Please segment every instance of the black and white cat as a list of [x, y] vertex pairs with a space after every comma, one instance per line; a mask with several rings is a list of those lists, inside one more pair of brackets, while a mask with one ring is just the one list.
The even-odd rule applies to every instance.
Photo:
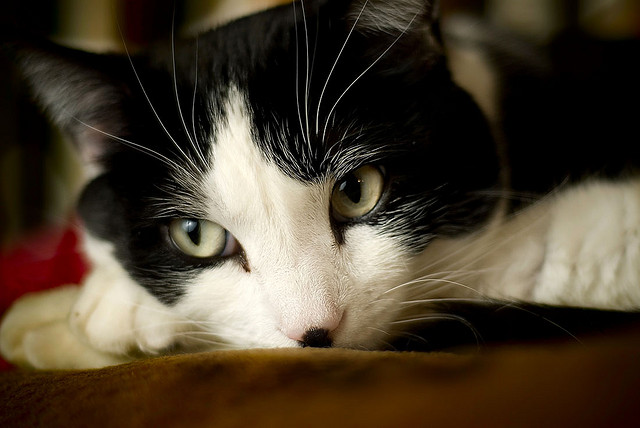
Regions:
[[237, 20], [197, 37], [134, 56], [96, 55], [44, 44], [13, 45], [14, 56], [37, 98], [54, 122], [73, 140], [86, 166], [87, 183], [79, 202], [86, 251], [93, 269], [81, 288], [66, 288], [21, 299], [5, 317], [0, 336], [2, 354], [12, 361], [41, 368], [99, 366], [166, 352], [237, 348], [319, 346], [380, 349], [418, 320], [457, 317], [434, 309], [439, 302], [495, 299], [625, 310], [640, 307], [640, 180], [594, 181], [552, 194], [513, 215], [504, 197], [508, 183], [494, 130], [470, 95], [453, 82], [446, 60], [437, 15], [430, 1], [322, 0], [298, 2]]

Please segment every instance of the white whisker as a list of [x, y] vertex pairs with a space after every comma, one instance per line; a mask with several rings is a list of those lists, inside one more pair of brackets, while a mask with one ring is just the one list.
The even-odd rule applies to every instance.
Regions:
[[421, 342], [425, 343], [427, 346], [430, 343], [428, 339], [424, 337], [417, 334], [412, 333], [404, 331], [401, 331], [394, 334], [398, 337], [403, 337], [411, 339], [416, 339]]
[[524, 312], [538, 317], [544, 321], [564, 332], [577, 342], [581, 344], [584, 343], [580, 339], [568, 330], [559, 324], [555, 322], [550, 319], [539, 314], [534, 311], [528, 309], [519, 304], [515, 301], [511, 301], [504, 304], [503, 307], [511, 307]]
[[319, 99], [316, 113], [315, 128], [316, 137], [319, 132], [319, 123], [320, 111], [323, 98], [325, 92], [333, 73], [348, 42], [358, 22], [368, 3], [368, 0], [365, 0], [364, 4], [350, 30], [335, 60], [331, 68], [321, 92]]
[[160, 153], [149, 148], [122, 138], [99, 129], [86, 123], [81, 120], [74, 117], [73, 119], [84, 126], [92, 130], [102, 134], [108, 137], [128, 146], [148, 155], [149, 155], [162, 162], [173, 169], [177, 170], [181, 170], [183, 168], [178, 164]]
[[367, 325], [367, 329], [368, 329], [380, 332], [385, 335], [388, 336], [392, 335], [387, 331], [383, 330], [379, 328], [368, 326]]
[[[211, 333], [201, 332], [197, 332], [181, 332], [177, 333], [173, 336], [175, 339], [186, 340], [189, 342], [198, 342], [212, 347], [215, 349], [245, 349], [245, 347], [233, 344], [224, 340], [220, 340], [217, 335]], [[211, 338], [197, 336], [198, 333], [208, 334]]]
[[[174, 89], [174, 93], [179, 117], [186, 136], [189, 142], [194, 149], [195, 153], [203, 165], [207, 163], [195, 140], [196, 134], [192, 137], [187, 127], [182, 110], [178, 90], [175, 53], [175, 4], [174, 6], [170, 38], [171, 38], [172, 73], [172, 77]], [[200, 170], [196, 165], [186, 154], [184, 158], [188, 159], [196, 171]]]
[[[189, 158], [176, 141], [166, 127], [160, 117], [152, 103], [150, 98], [134, 65], [133, 60], [130, 54], [123, 34], [120, 27], [119, 23], [117, 23], [121, 38], [123, 43], [123, 47], [128, 60], [134, 74], [136, 78], [138, 84], [150, 108], [159, 124], [167, 136], [178, 150], [185, 160], [189, 161]], [[187, 171], [184, 168], [181, 169], [185, 172]]]
[[459, 322], [467, 327], [473, 334], [476, 341], [476, 345], [479, 346], [482, 340], [481, 336], [477, 329], [467, 320], [463, 317], [454, 314], [442, 313], [432, 313], [428, 315], [410, 318], [401, 320], [397, 320], [390, 323], [390, 324], [395, 325], [400, 325], [409, 324], [427, 321], [435, 321], [448, 320], [455, 321]]
[[306, 145], [310, 144], [305, 137], [305, 129], [303, 125], [301, 107], [300, 109], [299, 80], [299, 40], [297, 19], [297, 15], [296, 2], [292, 2], [294, 17], [295, 43], [295, 85], [295, 90], [296, 102], [298, 117], [299, 124], [302, 135], [303, 140]]
[[391, 302], [396, 303], [398, 299], [390, 298], [381, 299], [383, 298], [380, 298], [373, 300], [366, 305], [369, 306], [375, 304], [386, 302]]
[[305, 98], [304, 102], [305, 106], [305, 126], [309, 153], [313, 153], [311, 145], [311, 138], [309, 128], [309, 104], [310, 70], [309, 43], [309, 39], [308, 28], [305, 9], [304, 0], [300, 0], [301, 4], [302, 14], [304, 27], [305, 37], [306, 68], [305, 72], [306, 76], [305, 87]]
[[379, 62], [406, 33], [415, 20], [419, 14], [415, 14], [408, 24], [396, 38], [372, 63], [361, 73], [357, 76], [354, 80], [342, 93], [338, 98], [328, 113], [323, 131], [322, 141], [326, 140], [325, 139], [326, 133], [329, 121], [335, 109], [339, 103], [348, 91], [372, 68]]
[[446, 298], [442, 298], [420, 299], [409, 300], [398, 303], [401, 305], [416, 305], [423, 304], [440, 303], [447, 302], [445, 303], [455, 302], [472, 303], [484, 301], [493, 301], [489, 298], [477, 299], [479, 298], [460, 298], [456, 297], [452, 298]]
[[[195, 39], [195, 61], [194, 68], [195, 72], [194, 85], [192, 100], [191, 117], [192, 133], [195, 139], [197, 139], [197, 135], [195, 122], [195, 111], [196, 99], [198, 83], [198, 69], [199, 47], [199, 39], [197, 36]], [[197, 150], [203, 159], [204, 155], [201, 150]], [[208, 166], [208, 162], [206, 160], [204, 164]]]
[[440, 283], [461, 287], [476, 294], [481, 295], [481, 293], [472, 287], [459, 282], [442, 278], [417, 278], [419, 279], [409, 281], [405, 283], [399, 285], [387, 290], [382, 293], [383, 295], [394, 291], [400, 288], [415, 284]]

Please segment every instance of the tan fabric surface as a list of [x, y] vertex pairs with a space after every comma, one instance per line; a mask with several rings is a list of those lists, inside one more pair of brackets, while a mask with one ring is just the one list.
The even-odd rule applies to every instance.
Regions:
[[226, 351], [159, 358], [96, 370], [64, 372], [38, 372], [16, 371], [0, 374], [0, 426], [112, 426], [116, 427], [133, 426], [399, 426], [640, 426], [640, 327], [580, 344], [567, 342], [521, 346], [504, 346], [469, 355], [372, 352], [332, 349], [297, 349]]

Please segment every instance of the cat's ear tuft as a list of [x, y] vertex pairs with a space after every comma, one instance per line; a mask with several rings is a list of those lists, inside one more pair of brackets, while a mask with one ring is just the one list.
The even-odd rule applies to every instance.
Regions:
[[56, 126], [74, 142], [84, 163], [93, 168], [98, 167], [107, 152], [118, 143], [113, 138], [126, 135], [125, 105], [127, 101], [128, 93], [126, 85], [115, 77], [119, 74], [111, 71], [123, 67], [122, 58], [106, 55], [94, 54], [62, 47], [48, 42], [26, 43], [11, 43], [6, 49], [13, 58], [36, 100]]
[[439, 0], [355, 0], [351, 4], [348, 19], [354, 23], [359, 31], [365, 33], [386, 33], [396, 37], [402, 34], [421, 34], [427, 38], [427, 42], [433, 46], [440, 46], [442, 42], [439, 25]]

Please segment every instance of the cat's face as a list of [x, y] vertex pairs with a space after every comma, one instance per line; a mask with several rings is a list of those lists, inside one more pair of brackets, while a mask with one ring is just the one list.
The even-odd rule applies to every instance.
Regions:
[[92, 177], [80, 200], [79, 211], [86, 227], [89, 253], [99, 263], [118, 263], [129, 277], [177, 314], [194, 321], [228, 345], [258, 347], [312, 345], [375, 347], [385, 342], [400, 311], [419, 256], [435, 238], [466, 233], [483, 225], [494, 205], [481, 191], [497, 185], [498, 169], [494, 145], [482, 116], [466, 94], [450, 81], [433, 10], [422, 1], [332, 1], [296, 3], [237, 21], [191, 40], [181, 41], [133, 58], [105, 57], [54, 49], [32, 48], [17, 55], [31, 84], [52, 117], [75, 141]]

